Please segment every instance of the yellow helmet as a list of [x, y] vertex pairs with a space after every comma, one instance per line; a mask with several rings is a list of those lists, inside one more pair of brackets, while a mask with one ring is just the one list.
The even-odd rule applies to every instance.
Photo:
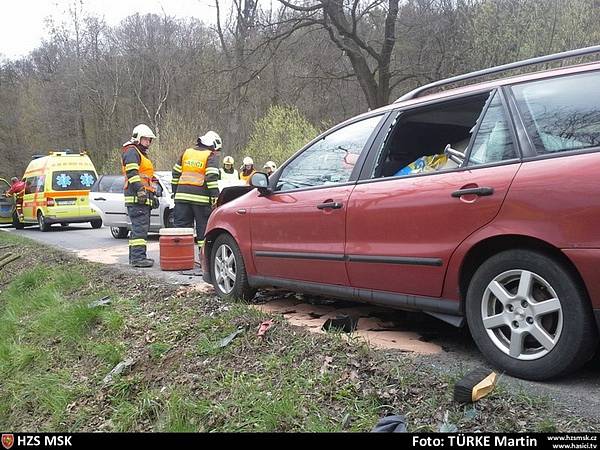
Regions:
[[223, 159], [223, 163], [224, 165], [229, 164], [233, 165], [234, 163], [234, 158], [231, 156], [227, 156]]

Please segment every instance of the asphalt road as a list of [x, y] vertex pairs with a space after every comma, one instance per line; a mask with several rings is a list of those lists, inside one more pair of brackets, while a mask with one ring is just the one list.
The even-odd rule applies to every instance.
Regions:
[[151, 268], [138, 269], [130, 267], [128, 263], [128, 239], [116, 239], [112, 237], [109, 228], [92, 229], [90, 225], [86, 224], [72, 224], [67, 227], [61, 227], [57, 225], [53, 225], [48, 232], [40, 232], [37, 226], [28, 227], [22, 230], [16, 230], [10, 227], [3, 227], [2, 229], [73, 253], [82, 258], [92, 261], [107, 264], [120, 266], [123, 270], [132, 271], [142, 271], [175, 284], [191, 284], [204, 283], [199, 271], [186, 271], [197, 275], [184, 275], [178, 271], [166, 272], [160, 271], [159, 258], [159, 234], [151, 233], [148, 238], [147, 253], [149, 257], [155, 260], [155, 265]]
[[[172, 283], [187, 285], [206, 285], [200, 276], [185, 275], [177, 272], [161, 272], [159, 265], [159, 243], [157, 234], [150, 234], [147, 254], [157, 262], [152, 269], [135, 269], [128, 266], [128, 251], [127, 240], [117, 240], [112, 237], [108, 228], [104, 227], [94, 230], [87, 224], [75, 224], [65, 228], [54, 225], [49, 232], [42, 233], [35, 227], [29, 227], [23, 230], [3, 227], [4, 231], [12, 232], [55, 247], [72, 252], [85, 259], [106, 264], [117, 265], [127, 271], [142, 271]], [[595, 358], [581, 370], [563, 379], [549, 382], [529, 382], [503, 376], [516, 390], [521, 389], [525, 392], [535, 392], [549, 397], [568, 413], [572, 411], [600, 421], [600, 351]], [[407, 314], [389, 310], [389, 317], [400, 317], [399, 322], [404, 324], [408, 330], [418, 332], [424, 340], [430, 340], [441, 345], [445, 351], [435, 355], [422, 355], [423, 363], [436, 366], [442, 370], [452, 370], [458, 368], [470, 368], [477, 365], [486, 365], [485, 360], [474, 344], [466, 330], [458, 330], [451, 326], [423, 314]], [[348, 304], [341, 304], [342, 309]]]

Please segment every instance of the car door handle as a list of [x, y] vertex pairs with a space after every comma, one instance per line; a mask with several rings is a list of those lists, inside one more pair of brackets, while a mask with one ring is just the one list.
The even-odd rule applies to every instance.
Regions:
[[318, 205], [317, 204], [317, 208], [321, 210], [326, 209], [341, 209], [343, 205], [341, 202], [335, 202], [331, 201], [329, 202], [322, 203]]
[[106, 201], [106, 199], [102, 197], [96, 197], [98, 198], [93, 198], [93, 200], [100, 201]]
[[458, 198], [462, 196], [467, 195], [488, 196], [494, 194], [494, 189], [490, 187], [481, 187], [477, 188], [472, 188], [462, 189], [452, 192], [451, 197]]

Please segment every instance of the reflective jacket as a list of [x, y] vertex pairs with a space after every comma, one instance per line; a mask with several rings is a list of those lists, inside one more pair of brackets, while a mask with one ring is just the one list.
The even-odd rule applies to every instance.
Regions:
[[254, 168], [250, 173], [246, 175], [244, 170], [240, 174], [240, 179], [248, 184], [250, 183], [250, 179], [251, 177], [256, 171]]
[[196, 146], [185, 150], [173, 168], [172, 173], [172, 189], [175, 195], [174, 198], [176, 203], [180, 202], [204, 205], [209, 205], [215, 202], [219, 194], [218, 187], [219, 172], [217, 155], [209, 149], [198, 147]]
[[[156, 191], [153, 184], [154, 176], [154, 171], [153, 164], [147, 156], [147, 150], [137, 144], [127, 144], [123, 147], [122, 160], [122, 171], [125, 176], [125, 184], [124, 188], [125, 200], [125, 205], [137, 205], [137, 193], [140, 189], [144, 189], [150, 192]], [[149, 194], [147, 202], [148, 206], [152, 206], [152, 200]]]
[[220, 179], [222, 180], [229, 181], [233, 180], [236, 181], [240, 180], [238, 171], [234, 169], [232, 173], [225, 171], [225, 169], [221, 168], [220, 171]]

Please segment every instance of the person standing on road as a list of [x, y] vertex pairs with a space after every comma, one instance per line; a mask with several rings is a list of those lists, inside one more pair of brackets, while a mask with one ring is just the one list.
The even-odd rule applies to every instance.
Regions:
[[239, 181], [239, 175], [238, 171], [234, 167], [234, 158], [231, 156], [226, 156], [223, 160], [223, 166], [220, 170], [220, 179], [226, 181]]
[[253, 159], [248, 156], [243, 159], [243, 165], [241, 168], [242, 172], [240, 174], [240, 180], [244, 181], [246, 184], [250, 184], [250, 179], [251, 177], [256, 171], [254, 167]]
[[155, 195], [154, 180], [154, 170], [153, 165], [147, 154], [149, 148], [152, 142], [156, 137], [147, 125], [141, 124], [136, 126], [133, 130], [131, 139], [122, 146], [122, 170], [125, 177], [125, 185], [124, 189], [125, 203], [131, 224], [131, 232], [129, 242], [129, 262], [132, 266], [145, 268], [153, 266], [154, 260], [147, 257], [146, 241], [150, 226], [150, 212], [153, 207], [157, 207], [158, 200]]
[[270, 176], [276, 169], [277, 171], [277, 167], [275, 163], [276, 162], [271, 161], [267, 161], [263, 167], [264, 170], [267, 175]]
[[204, 244], [204, 236], [209, 216], [219, 194], [218, 183], [220, 175], [218, 159], [219, 152], [222, 147], [221, 137], [215, 131], [209, 131], [197, 139], [197, 145], [184, 151], [172, 171], [172, 188], [175, 203], [174, 212], [174, 227], [192, 227], [195, 222], [197, 244], [200, 250]]
[[22, 218], [22, 212], [23, 200], [26, 187], [26, 182], [20, 180], [16, 177], [11, 177], [11, 185], [9, 189], [5, 192], [4, 196], [6, 197], [15, 196], [15, 209], [19, 218]]

